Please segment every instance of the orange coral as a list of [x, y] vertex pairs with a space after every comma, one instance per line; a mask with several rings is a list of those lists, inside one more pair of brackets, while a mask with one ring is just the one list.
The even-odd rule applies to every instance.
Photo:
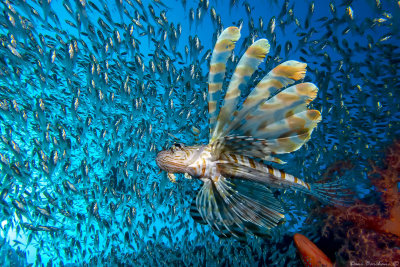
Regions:
[[330, 259], [311, 241], [306, 237], [305, 236], [298, 233], [297, 232], [294, 236], [294, 241], [295, 245], [299, 252], [303, 265], [307, 267], [320, 266], [332, 267], [333, 265]]

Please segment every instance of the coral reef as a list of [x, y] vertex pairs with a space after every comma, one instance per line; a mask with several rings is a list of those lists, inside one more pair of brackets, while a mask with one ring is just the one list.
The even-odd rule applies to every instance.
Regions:
[[372, 169], [368, 176], [375, 188], [374, 194], [379, 194], [380, 197], [378, 203], [368, 204], [362, 201], [357, 201], [349, 207], [330, 207], [323, 210], [328, 214], [323, 229], [323, 236], [327, 238], [331, 238], [337, 242], [341, 242], [341, 246], [336, 255], [337, 264], [343, 265], [375, 263], [390, 264], [400, 260], [400, 196], [399, 192], [400, 172], [400, 141], [397, 141], [389, 148], [383, 161], [384, 167], [378, 167], [377, 164], [370, 162]]

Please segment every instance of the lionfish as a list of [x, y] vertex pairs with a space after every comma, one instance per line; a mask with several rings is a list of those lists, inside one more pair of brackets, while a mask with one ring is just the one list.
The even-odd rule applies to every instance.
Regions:
[[287, 153], [297, 150], [308, 141], [313, 130], [321, 119], [320, 111], [308, 109], [307, 105], [316, 97], [318, 89], [314, 84], [305, 82], [291, 85], [305, 77], [307, 64], [292, 60], [284, 62], [270, 71], [249, 94], [240, 107], [238, 105], [242, 90], [246, 88], [248, 81], [271, 48], [266, 38], [255, 41], [247, 50], [238, 63], [229, 83], [221, 109], [218, 105], [225, 77], [226, 64], [237, 41], [240, 37], [240, 29], [236, 27], [228, 27], [218, 37], [211, 59], [208, 80], [209, 144], [203, 145], [185, 146], [181, 144], [173, 145], [170, 149], [159, 152], [156, 159], [156, 164], [170, 176], [174, 173], [184, 173], [187, 178], [197, 178], [204, 182], [192, 204], [190, 212], [195, 221], [210, 225], [219, 237], [235, 237], [246, 240], [246, 232], [259, 236], [268, 236], [268, 230], [284, 222], [283, 208], [269, 187], [299, 190], [329, 203], [336, 202], [338, 182], [311, 184], [262, 162], [285, 163], [273, 155]]

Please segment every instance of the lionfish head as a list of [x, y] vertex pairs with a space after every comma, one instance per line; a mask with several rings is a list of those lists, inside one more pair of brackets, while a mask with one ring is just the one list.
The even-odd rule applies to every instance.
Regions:
[[182, 144], [174, 144], [171, 148], [166, 150], [160, 151], [157, 155], [156, 159], [156, 163], [159, 168], [169, 173], [183, 173], [187, 172], [187, 166], [192, 163], [197, 151], [199, 150], [198, 147], [186, 147]]

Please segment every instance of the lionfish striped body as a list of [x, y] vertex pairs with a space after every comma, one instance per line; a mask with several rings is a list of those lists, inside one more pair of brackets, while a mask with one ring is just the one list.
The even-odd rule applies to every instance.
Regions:
[[210, 225], [217, 234], [222, 237], [234, 236], [245, 240], [247, 232], [262, 236], [268, 235], [268, 230], [284, 221], [283, 209], [268, 187], [296, 189], [319, 198], [326, 202], [335, 202], [339, 185], [335, 183], [323, 184], [309, 184], [298, 178], [263, 163], [264, 160], [282, 164], [274, 155], [292, 152], [300, 148], [310, 137], [313, 130], [321, 119], [320, 111], [307, 109], [307, 105], [316, 97], [318, 89], [313, 83], [304, 83], [292, 84], [305, 77], [307, 64], [291, 60], [282, 63], [269, 72], [250, 93], [239, 108], [238, 104], [242, 89], [247, 88], [247, 83], [269, 51], [269, 43], [265, 38], [252, 43], [240, 60], [233, 74], [225, 95], [222, 107], [218, 105], [225, 77], [226, 63], [241, 33], [237, 27], [229, 27], [222, 32], [216, 43], [210, 63], [208, 101], [210, 131], [209, 144], [196, 146], [175, 145], [170, 149], [159, 152], [156, 159], [157, 165], [169, 173], [185, 173], [204, 182], [192, 204], [191, 215], [198, 222]]

